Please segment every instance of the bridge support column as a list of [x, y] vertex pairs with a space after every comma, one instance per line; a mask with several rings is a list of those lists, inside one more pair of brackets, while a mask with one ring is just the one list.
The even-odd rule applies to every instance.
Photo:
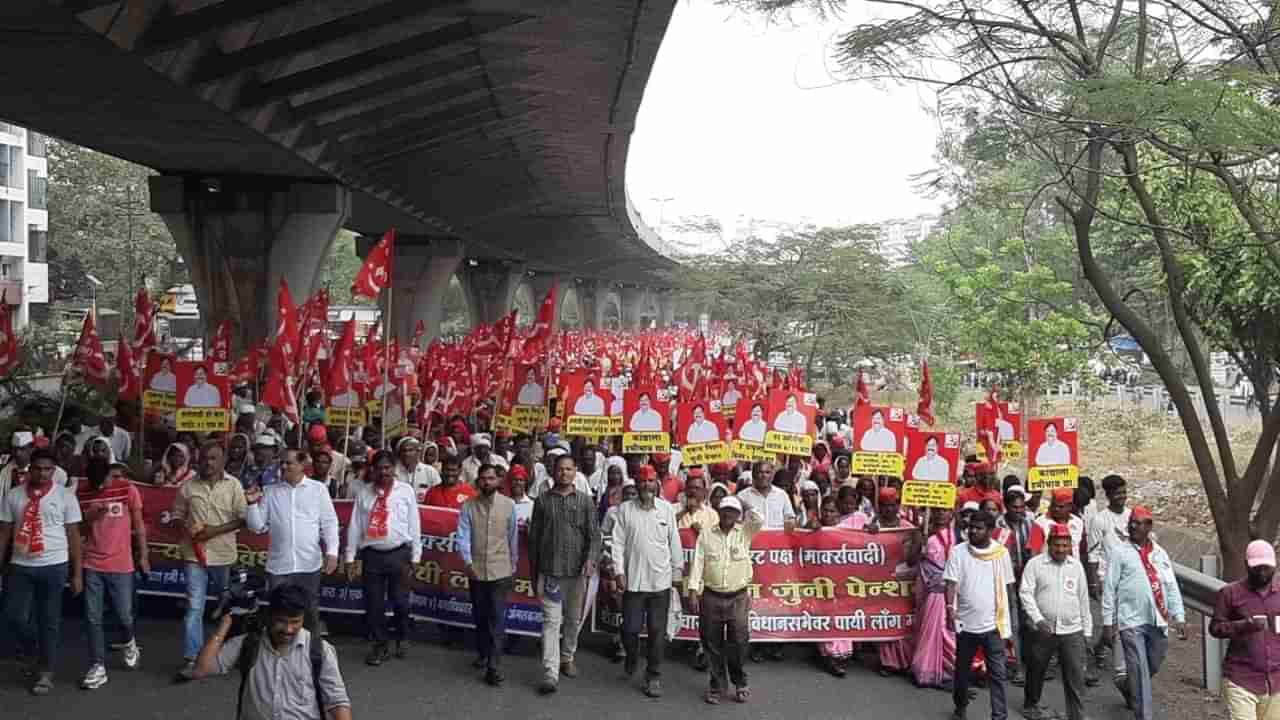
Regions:
[[576, 295], [576, 286], [572, 277], [540, 272], [527, 279], [533, 296], [535, 319], [542, 303], [553, 284], [558, 281], [558, 289], [552, 323], [552, 331], [557, 331], [561, 329], [560, 316], [567, 290], [574, 289]]
[[300, 303], [316, 290], [321, 269], [331, 250], [333, 240], [350, 213], [350, 192], [336, 183], [303, 181], [291, 178], [206, 177], [163, 175], [149, 178], [151, 209], [162, 217], [188, 267], [207, 335], [223, 320], [231, 320], [241, 351], [267, 338], [274, 331], [276, 293], [282, 277], [287, 281], [294, 301]]
[[505, 316], [512, 310], [516, 293], [525, 277], [525, 271], [522, 265], [497, 262], [481, 262], [463, 268], [460, 278], [471, 311], [470, 316], [473, 323], [493, 323]]
[[667, 288], [657, 293], [657, 301], [659, 312], [659, 316], [658, 323], [660, 327], [670, 327], [674, 322], [674, 297], [672, 291]]
[[624, 285], [620, 290], [621, 308], [621, 329], [625, 330], [634, 331], [641, 329], [642, 314], [644, 309], [646, 292], [644, 288]]
[[[396, 238], [393, 274], [391, 321], [388, 325], [391, 335], [400, 339], [402, 343], [412, 342], [418, 320], [424, 321], [424, 342], [429, 342], [439, 335], [443, 316], [444, 298], [452, 278], [465, 259], [464, 243], [454, 238], [408, 235], [398, 233]], [[379, 239], [375, 237], [360, 237], [357, 242], [357, 251], [363, 258]], [[380, 304], [385, 314], [386, 302], [385, 295]]]

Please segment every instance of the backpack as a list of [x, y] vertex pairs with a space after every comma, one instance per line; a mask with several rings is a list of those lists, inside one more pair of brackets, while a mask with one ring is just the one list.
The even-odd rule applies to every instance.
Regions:
[[[240, 672], [240, 681], [237, 699], [236, 720], [242, 720], [242, 709], [244, 696], [250, 673], [256, 663], [259, 652], [262, 636], [261, 632], [246, 633], [236, 665]], [[318, 716], [323, 720], [324, 716], [324, 701], [322, 688], [319, 680], [324, 661], [324, 642], [322, 638], [318, 639], [316, 633], [311, 633], [308, 639], [308, 645], [312, 683], [317, 702]]]

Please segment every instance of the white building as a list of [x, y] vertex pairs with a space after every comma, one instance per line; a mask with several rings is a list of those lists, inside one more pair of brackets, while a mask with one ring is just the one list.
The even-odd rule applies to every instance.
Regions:
[[895, 265], [903, 264], [907, 261], [912, 245], [927, 236], [939, 221], [939, 216], [930, 214], [923, 214], [910, 218], [891, 219], [877, 223], [879, 230], [878, 242], [880, 255]]
[[0, 290], [6, 302], [15, 309], [15, 328], [25, 327], [29, 320], [31, 303], [48, 303], [49, 285], [47, 259], [48, 233], [48, 213], [47, 209], [48, 179], [45, 136], [0, 120]]

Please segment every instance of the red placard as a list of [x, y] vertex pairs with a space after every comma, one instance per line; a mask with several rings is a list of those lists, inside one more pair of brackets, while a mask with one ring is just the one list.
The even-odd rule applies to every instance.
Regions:
[[677, 438], [681, 445], [689, 445], [719, 442], [726, 437], [725, 424], [718, 400], [705, 402], [683, 402], [678, 405], [677, 416], [678, 431]]
[[938, 481], [955, 482], [960, 459], [960, 438], [959, 433], [927, 432], [912, 429], [908, 430], [908, 438], [905, 471], [905, 480]]
[[191, 409], [224, 408], [228, 407], [230, 395], [227, 376], [214, 374], [210, 364], [186, 361], [180, 361], [175, 364], [177, 399], [177, 406], [181, 409]]
[[769, 393], [769, 430], [775, 432], [816, 437], [816, 428], [814, 416], [816, 401], [814, 394], [798, 390], [774, 390]]
[[624, 423], [623, 427], [624, 433], [670, 433], [669, 406], [665, 398], [653, 386], [643, 388], [629, 389], [624, 392], [623, 413]]
[[1021, 425], [1022, 414], [1018, 403], [1001, 401], [994, 406], [988, 402], [975, 403], [976, 429], [980, 432], [991, 427], [995, 430], [997, 442], [1002, 443], [1022, 440]]
[[1032, 418], [1028, 424], [1029, 446], [1028, 459], [1029, 467], [1066, 466], [1078, 466], [1078, 440], [1079, 422], [1076, 417], [1053, 417], [1051, 418]]
[[758, 399], [750, 401], [740, 400], [735, 409], [734, 434], [736, 440], [763, 445], [768, 426], [768, 402]]
[[853, 427], [855, 451], [868, 452], [904, 453], [905, 449], [907, 413], [901, 408], [876, 405], [860, 405], [854, 415]]

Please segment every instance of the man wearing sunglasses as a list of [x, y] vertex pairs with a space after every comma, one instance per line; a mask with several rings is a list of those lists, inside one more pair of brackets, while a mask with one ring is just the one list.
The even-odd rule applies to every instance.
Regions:
[[249, 505], [246, 517], [247, 528], [258, 534], [270, 533], [270, 543], [266, 565], [268, 592], [283, 584], [294, 583], [308, 591], [310, 600], [305, 625], [308, 630], [315, 631], [318, 626], [317, 596], [322, 573], [329, 574], [336, 570], [338, 549], [338, 523], [333, 503], [324, 484], [304, 476], [304, 451], [289, 449], [281, 461], [282, 481], [245, 494]]

